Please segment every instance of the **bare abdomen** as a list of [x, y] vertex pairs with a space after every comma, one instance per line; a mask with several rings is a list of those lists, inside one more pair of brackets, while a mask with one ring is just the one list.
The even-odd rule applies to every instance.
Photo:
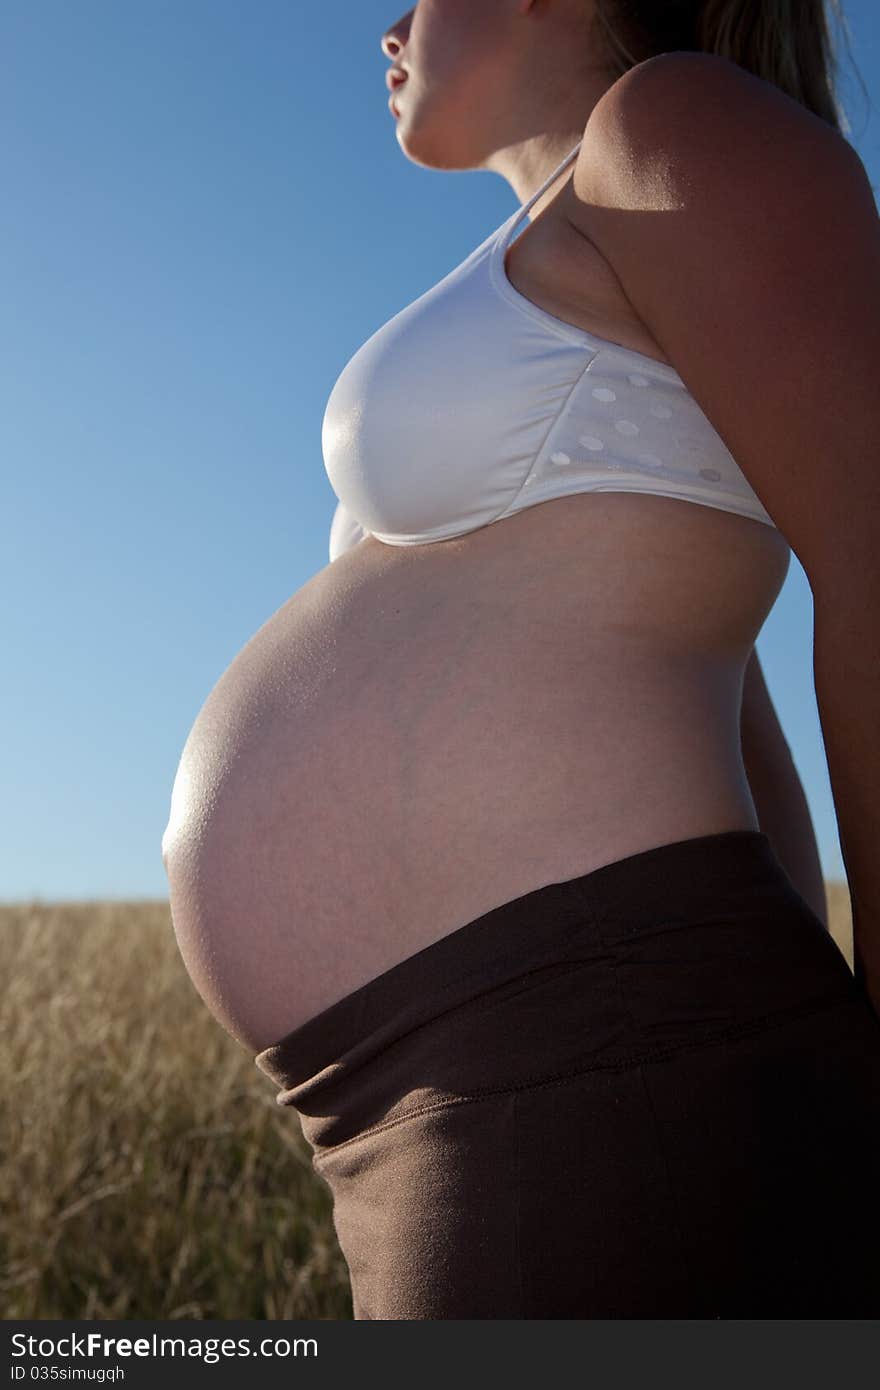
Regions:
[[758, 824], [739, 752], [739, 708], [742, 674], [751, 646], [784, 578], [789, 549], [772, 528], [715, 509], [645, 495], [595, 494], [554, 500], [452, 541], [421, 547], [388, 547], [370, 538], [317, 574], [269, 619], [224, 672], [199, 713], [181, 758], [164, 846], [176, 937], [194, 984], [225, 1028], [256, 1052], [400, 960], [508, 900], [658, 844]]

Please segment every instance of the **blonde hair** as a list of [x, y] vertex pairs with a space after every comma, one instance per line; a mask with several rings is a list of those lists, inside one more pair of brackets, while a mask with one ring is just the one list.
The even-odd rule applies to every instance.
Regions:
[[838, 0], [595, 0], [596, 17], [612, 72], [618, 76], [645, 59], [669, 51], [702, 51], [722, 56], [776, 86], [834, 127], [843, 136], [852, 130], [835, 92], [839, 67], [829, 21], [832, 14], [848, 39], [848, 28]]

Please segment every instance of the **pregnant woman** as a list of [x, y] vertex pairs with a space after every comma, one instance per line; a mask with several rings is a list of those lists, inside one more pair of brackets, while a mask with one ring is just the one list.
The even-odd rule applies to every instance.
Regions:
[[[182, 752], [163, 844], [177, 942], [197, 992], [299, 1115], [350, 1272], [355, 1319], [870, 1317], [880, 1316], [880, 987], [878, 545], [880, 234], [867, 173], [837, 124], [826, 13], [819, 1], [422, 0], [382, 36], [398, 147], [424, 168], [497, 172], [522, 205], [443, 279], [388, 320], [353, 356], [328, 396], [323, 432], [325, 466], [338, 498], [327, 564], [255, 633], [209, 693]], [[855, 976], [826, 930], [822, 877], [804, 794], [762, 678], [754, 643], [782, 585], [794, 549], [813, 587], [815, 683], [855, 915]]]

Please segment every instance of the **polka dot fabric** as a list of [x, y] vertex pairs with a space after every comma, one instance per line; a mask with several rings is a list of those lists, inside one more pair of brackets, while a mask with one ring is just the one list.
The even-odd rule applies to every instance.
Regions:
[[537, 199], [576, 156], [580, 142], [529, 201], [446, 277], [384, 325], [360, 348], [339, 377], [328, 400], [321, 431], [326, 471], [339, 500], [330, 530], [331, 561], [369, 534], [392, 545], [423, 544], [464, 534], [551, 498], [584, 492], [645, 492], [719, 508], [775, 525], [725, 445], [673, 367], [556, 318], [521, 294], [507, 276], [504, 259], [514, 231]]
[[585, 377], [553, 424], [546, 446], [536, 457], [521, 489], [529, 497], [517, 496], [502, 515], [508, 515], [539, 500], [573, 491], [647, 491], [757, 515], [754, 494], [734, 461], [681, 382], [664, 373], [628, 370], [628, 350], [611, 346], [590, 360]]

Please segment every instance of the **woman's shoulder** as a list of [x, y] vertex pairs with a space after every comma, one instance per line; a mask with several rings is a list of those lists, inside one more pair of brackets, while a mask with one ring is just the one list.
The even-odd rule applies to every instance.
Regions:
[[632, 306], [733, 454], [756, 493], [814, 582], [832, 567], [833, 555], [847, 553], [841, 529], [857, 527], [874, 483], [876, 337], [880, 316], [880, 223], [868, 175], [855, 150], [835, 128], [770, 83], [713, 54], [670, 53], [635, 66], [607, 90], [592, 111], [573, 176], [567, 215], [598, 247], [614, 270]]
[[685, 50], [659, 54], [630, 68], [602, 94], [588, 117], [573, 179], [583, 192], [620, 204], [662, 210], [669, 202], [680, 203], [684, 184], [714, 184], [735, 193], [782, 177], [787, 181], [800, 168], [812, 173], [863, 166], [855, 149], [837, 129], [775, 85], [720, 55]]

